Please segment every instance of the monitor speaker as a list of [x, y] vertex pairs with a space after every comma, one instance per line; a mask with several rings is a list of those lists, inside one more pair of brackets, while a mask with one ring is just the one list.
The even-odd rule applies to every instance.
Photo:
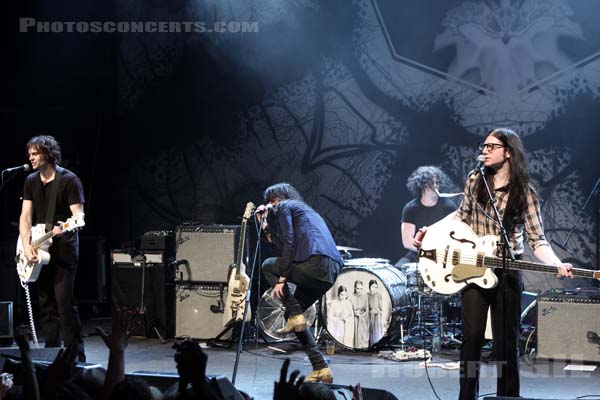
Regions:
[[240, 227], [236, 225], [181, 225], [176, 230], [176, 255], [177, 271], [174, 278], [178, 281], [207, 283], [212, 282], [227, 282], [230, 267], [236, 258], [237, 250], [237, 243]]
[[561, 294], [543, 294], [538, 299], [537, 357], [546, 359], [575, 360], [594, 362], [600, 362], [600, 302], [600, 293], [596, 289], [595, 293]]

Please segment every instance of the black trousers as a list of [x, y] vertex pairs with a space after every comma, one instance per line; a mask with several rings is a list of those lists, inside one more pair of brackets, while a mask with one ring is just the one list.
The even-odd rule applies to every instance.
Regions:
[[523, 288], [521, 273], [517, 271], [510, 271], [506, 273], [500, 270], [495, 270], [500, 282], [494, 289], [483, 289], [475, 285], [469, 285], [462, 291], [462, 309], [461, 313], [463, 338], [460, 355], [461, 366], [460, 377], [460, 391], [459, 400], [474, 400], [478, 398], [481, 349], [484, 342], [488, 305], [491, 309], [493, 341], [496, 356], [497, 376], [497, 396], [519, 397], [520, 386], [519, 377], [519, 348], [521, 295]]
[[[286, 307], [285, 317], [300, 315], [326, 293], [333, 285], [342, 266], [340, 263], [326, 256], [315, 255], [302, 262], [293, 264], [291, 272], [287, 277], [287, 282], [295, 283], [296, 287], [294, 294], [290, 293], [288, 285], [284, 285], [284, 297], [282, 301]], [[327, 364], [320, 351], [309, 328], [302, 332], [295, 332], [298, 339], [303, 346], [314, 370], [325, 368]], [[280, 273], [277, 267], [277, 256], [265, 260], [262, 265], [263, 275], [272, 288], [278, 280]]]
[[39, 306], [40, 306], [40, 325], [45, 338], [45, 347], [61, 347], [61, 326], [65, 346], [75, 345], [78, 350], [79, 361], [85, 361], [84, 347], [81, 324], [78, 311], [77, 303], [74, 296], [74, 285], [77, 263], [71, 258], [68, 263], [55, 252], [51, 252], [51, 261], [48, 265], [43, 266], [37, 281]]

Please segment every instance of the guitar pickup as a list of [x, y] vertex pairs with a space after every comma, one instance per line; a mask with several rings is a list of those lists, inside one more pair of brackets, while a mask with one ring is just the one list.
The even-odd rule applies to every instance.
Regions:
[[455, 249], [452, 254], [452, 264], [455, 266], [460, 264], [461, 258], [461, 250], [459, 249]]

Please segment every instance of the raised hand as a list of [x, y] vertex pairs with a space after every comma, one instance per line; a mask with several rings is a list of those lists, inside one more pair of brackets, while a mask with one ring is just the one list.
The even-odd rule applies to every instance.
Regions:
[[299, 393], [300, 387], [304, 381], [305, 377], [300, 375], [300, 371], [294, 370], [290, 375], [288, 380], [287, 376], [290, 363], [290, 359], [286, 358], [281, 369], [279, 381], [274, 383], [274, 391], [273, 400], [300, 400], [300, 395]]
[[0, 399], [4, 399], [8, 391], [12, 388], [13, 384], [13, 375], [8, 373], [3, 373], [1, 374], [0, 375]]
[[124, 352], [128, 344], [129, 339], [134, 330], [132, 326], [132, 312], [124, 307], [121, 308], [117, 307], [112, 310], [111, 332], [107, 333], [100, 327], [96, 327], [96, 331], [101, 337], [109, 351]]

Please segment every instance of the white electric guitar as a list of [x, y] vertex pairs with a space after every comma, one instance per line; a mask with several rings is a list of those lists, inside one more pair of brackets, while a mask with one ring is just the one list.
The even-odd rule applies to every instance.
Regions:
[[[37, 224], [31, 228], [30, 241], [31, 245], [37, 252], [38, 262], [29, 262], [25, 256], [23, 243], [20, 237], [17, 242], [16, 255], [17, 272], [20, 280], [24, 283], [29, 282], [35, 282], [38, 278], [41, 271], [42, 267], [50, 262], [50, 255], [48, 250], [52, 243], [52, 239], [55, 235], [53, 231], [45, 232], [45, 224]], [[68, 232], [76, 230], [85, 226], [83, 214], [79, 214], [71, 217], [65, 222], [60, 224], [61, 232]]]
[[[243, 215], [241, 224], [238, 250], [238, 254], [236, 258], [235, 268], [232, 269], [228, 283], [228, 292], [224, 310], [223, 323], [225, 325], [233, 321], [242, 321], [244, 313], [247, 291], [251, 280], [245, 271], [245, 265], [243, 259], [246, 229], [248, 219], [252, 216], [255, 206], [252, 202], [248, 202]], [[250, 320], [251, 316], [248, 312], [245, 320]]]
[[[424, 282], [434, 291], [444, 294], [453, 294], [458, 292], [468, 284], [473, 283], [483, 288], [494, 288], [497, 284], [497, 276], [493, 273], [493, 268], [503, 268], [503, 260], [495, 255], [496, 246], [500, 239], [492, 235], [478, 237], [468, 224], [455, 220], [443, 220], [428, 227], [419, 252], [419, 269]], [[507, 260], [507, 269], [522, 270], [558, 274], [558, 267], [536, 262]], [[572, 268], [573, 276], [594, 279], [600, 279], [600, 271], [577, 268]]]

